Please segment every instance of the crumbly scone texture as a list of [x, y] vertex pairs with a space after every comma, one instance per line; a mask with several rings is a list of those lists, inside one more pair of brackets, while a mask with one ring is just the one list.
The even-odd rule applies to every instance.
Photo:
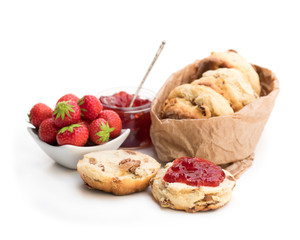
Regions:
[[233, 110], [230, 106], [229, 101], [220, 94], [215, 91], [211, 88], [207, 86], [201, 85], [183, 84], [178, 86], [171, 91], [167, 99], [164, 103], [161, 114], [161, 118], [186, 119], [184, 118], [197, 119], [201, 119], [208, 118], [216, 116], [220, 116], [229, 115], [233, 114]]
[[212, 52], [210, 56], [206, 59], [209, 61], [221, 62], [221, 66], [227, 68], [233, 68], [237, 69], [243, 73], [248, 80], [254, 90], [258, 96], [260, 96], [261, 88], [258, 74], [257, 73], [253, 67], [245, 58], [240, 55], [235, 51], [231, 50], [226, 50], [228, 51], [216, 52]]
[[94, 152], [84, 155], [83, 159], [78, 161], [77, 170], [81, 177], [88, 187], [112, 193], [116, 195], [124, 195], [145, 190], [149, 185], [150, 179], [155, 176], [161, 165], [153, 158], [145, 154], [136, 151], [126, 150], [111, 150], [109, 151], [102, 151]]
[[163, 180], [163, 178], [168, 168], [172, 166], [172, 163], [168, 163], [164, 168], [160, 169], [155, 177], [151, 179], [152, 193], [155, 200], [159, 203], [161, 207], [165, 207], [178, 210], [183, 210], [187, 212], [194, 212], [211, 210], [219, 208], [223, 206], [231, 200], [232, 193], [234, 186], [235, 188], [236, 181], [232, 174], [225, 170], [223, 170], [225, 173], [225, 179], [219, 186], [215, 187], [208, 187], [204, 186], [198, 187], [190, 186], [186, 184], [182, 183], [169, 183]]
[[210, 87], [223, 96], [229, 101], [231, 106], [235, 112], [239, 110], [256, 99], [258, 97], [245, 76], [239, 70], [231, 68], [221, 68], [214, 70], [210, 70], [204, 73], [200, 79], [194, 81], [190, 84], [203, 85]]

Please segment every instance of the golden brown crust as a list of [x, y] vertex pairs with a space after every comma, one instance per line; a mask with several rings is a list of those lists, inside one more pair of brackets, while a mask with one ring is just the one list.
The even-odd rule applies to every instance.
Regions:
[[[234, 50], [230, 50], [222, 52], [214, 52], [208, 57], [195, 63], [189, 72], [189, 77], [185, 73], [183, 77], [185, 83], [170, 91], [168, 98], [164, 102], [160, 114], [160, 118], [185, 119], [206, 119], [211, 117], [231, 115], [256, 99], [261, 94], [259, 77], [252, 65], [248, 62]], [[193, 85], [199, 85], [200, 89], [189, 86], [190, 82]], [[210, 89], [214, 91], [206, 90]], [[189, 78], [190, 80], [186, 82]]]
[[137, 179], [133, 180], [127, 179], [119, 179], [118, 177], [108, 178], [103, 181], [103, 182], [97, 179], [94, 179], [84, 174], [80, 174], [81, 178], [90, 189], [97, 189], [105, 192], [112, 193], [116, 195], [125, 195], [145, 190], [149, 185], [150, 179], [158, 172], [156, 171], [155, 170], [154, 174], [148, 176], [142, 179]]
[[246, 78], [239, 70], [228, 68], [220, 68], [216, 70], [210, 70], [204, 73], [201, 78], [192, 82], [191, 84], [204, 85], [210, 87], [223, 96], [229, 101], [231, 106], [235, 112], [239, 110], [256, 99], [257, 99], [257, 95]]
[[77, 169], [83, 181], [91, 188], [100, 190], [118, 195], [123, 195], [132, 193], [142, 191], [148, 187], [150, 179], [155, 175], [160, 167], [160, 164], [154, 159], [149, 156], [139, 152], [122, 150], [115, 150], [111, 151], [107, 151], [95, 152], [87, 154], [78, 162]]
[[228, 102], [224, 97], [209, 87], [200, 85], [183, 84], [173, 89], [170, 93], [167, 100], [164, 103], [162, 110], [162, 118], [173, 118], [177, 119], [192, 118], [202, 119], [217, 116], [221, 116], [233, 114], [233, 111]]
[[211, 117], [211, 114], [208, 108], [204, 106], [193, 105], [190, 101], [180, 98], [175, 97], [175, 98], [168, 99], [164, 104], [162, 113], [161, 113], [163, 118], [182, 119], [202, 119]]
[[242, 72], [248, 80], [254, 90], [257, 94], [259, 96], [260, 96], [261, 88], [260, 84], [259, 77], [253, 66], [244, 58], [235, 51], [233, 50], [227, 50], [229, 51], [217, 52], [212, 52], [210, 56], [206, 58], [199, 62], [198, 66], [196, 67], [197, 71], [198, 72], [194, 75], [198, 76], [195, 79], [202, 77], [203, 73], [209, 70], [215, 70], [219, 68], [234, 68]]

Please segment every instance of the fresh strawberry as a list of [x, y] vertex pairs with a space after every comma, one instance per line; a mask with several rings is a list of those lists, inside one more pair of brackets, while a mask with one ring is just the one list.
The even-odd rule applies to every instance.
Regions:
[[80, 108], [77, 103], [71, 100], [66, 101], [58, 102], [54, 110], [53, 115], [55, 119], [54, 122], [57, 127], [61, 128], [76, 123], [80, 120], [81, 113]]
[[100, 118], [102, 118], [106, 120], [111, 128], [114, 128], [114, 131], [111, 132], [110, 135], [111, 138], [115, 138], [119, 136], [121, 132], [122, 128], [122, 123], [121, 119], [118, 114], [114, 111], [110, 110], [102, 110], [98, 116]]
[[90, 139], [95, 143], [100, 145], [108, 141], [110, 137], [110, 133], [114, 130], [114, 128], [110, 128], [107, 121], [101, 118], [96, 118], [89, 126], [89, 131]]
[[92, 122], [86, 120], [80, 119], [78, 123], [79, 124], [83, 124], [87, 126], [88, 127], [90, 126], [88, 125]]
[[42, 103], [37, 103], [39, 104], [35, 104], [30, 111], [30, 112], [28, 115], [30, 123], [34, 125], [34, 126], [38, 128], [42, 122], [44, 120], [52, 117], [53, 110], [49, 107], [46, 105]]
[[38, 131], [39, 138], [43, 141], [50, 144], [55, 144], [56, 142], [56, 136], [58, 132], [59, 129], [55, 126], [54, 121], [54, 117], [53, 119], [52, 117], [45, 120], [41, 123], [39, 128]]
[[86, 143], [89, 137], [89, 132], [87, 127], [83, 124], [72, 124], [72, 125], [64, 127], [61, 129], [59, 131], [56, 136], [56, 138], [58, 145], [66, 145], [68, 144], [78, 146], [84, 146]]
[[75, 95], [70, 93], [71, 94], [67, 94], [61, 97], [57, 102], [57, 103], [60, 102], [65, 101], [72, 100], [76, 102], [80, 99]]
[[103, 107], [101, 103], [98, 98], [92, 95], [85, 95], [85, 96], [80, 99], [79, 98], [78, 105], [80, 106], [81, 110], [81, 115], [82, 119], [90, 121], [95, 120], [99, 114]]

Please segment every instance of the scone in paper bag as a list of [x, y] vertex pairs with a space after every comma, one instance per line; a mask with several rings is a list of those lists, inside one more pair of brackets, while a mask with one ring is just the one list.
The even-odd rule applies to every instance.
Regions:
[[259, 75], [261, 84], [261, 97], [232, 115], [226, 116], [214, 117], [207, 119], [161, 119], [160, 114], [163, 104], [171, 91], [177, 86], [185, 83], [189, 83], [201, 77], [202, 73], [210, 69], [215, 69], [221, 66], [217, 63], [213, 63], [203, 59], [187, 66], [181, 70], [171, 75], [156, 95], [151, 107], [151, 116], [152, 124], [150, 132], [151, 138], [155, 149], [160, 160], [164, 162], [168, 162], [183, 156], [197, 156], [211, 161], [229, 171], [237, 178], [251, 165], [254, 158], [254, 151], [260, 137], [274, 105], [276, 98], [279, 92], [279, 82], [275, 75], [268, 69], [258, 66], [253, 66]]

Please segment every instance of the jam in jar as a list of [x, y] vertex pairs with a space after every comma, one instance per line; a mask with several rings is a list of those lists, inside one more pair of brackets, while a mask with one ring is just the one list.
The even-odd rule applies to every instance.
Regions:
[[187, 185], [199, 187], [202, 186], [216, 187], [220, 185], [220, 183], [225, 179], [225, 174], [222, 168], [207, 160], [195, 157], [194, 158], [186, 157], [182, 157], [175, 160], [172, 165], [167, 171], [163, 179], [167, 182], [172, 183], [176, 182], [183, 183], [187, 184]]
[[120, 147], [127, 148], [133, 148], [146, 147], [151, 145], [150, 132], [151, 120], [150, 115], [150, 111], [151, 101], [154, 95], [151, 90], [147, 90], [142, 88], [139, 94], [136, 98], [134, 102], [132, 107], [129, 106], [135, 94], [127, 92], [135, 92], [135, 88], [130, 89], [128, 88], [121, 88], [119, 89], [113, 89], [100, 93], [100, 97], [99, 99], [102, 104], [104, 109], [112, 110], [118, 113], [122, 121], [122, 128], [125, 129], [129, 128], [131, 130], [128, 137]]

